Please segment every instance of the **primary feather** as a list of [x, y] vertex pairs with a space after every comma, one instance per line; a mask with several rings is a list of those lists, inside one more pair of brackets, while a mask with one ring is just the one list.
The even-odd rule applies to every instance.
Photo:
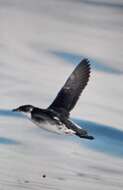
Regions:
[[69, 112], [73, 109], [83, 90], [87, 84], [89, 79], [90, 73], [90, 67], [88, 59], [83, 59], [75, 69], [69, 77], [66, 82], [62, 88], [59, 92], [52, 104], [48, 107], [51, 109], [57, 110], [59, 109], [63, 109]]

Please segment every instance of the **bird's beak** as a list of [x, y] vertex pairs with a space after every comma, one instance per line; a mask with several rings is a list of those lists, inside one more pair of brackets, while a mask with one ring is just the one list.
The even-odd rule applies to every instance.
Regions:
[[19, 112], [19, 109], [17, 107], [16, 109], [12, 109], [12, 112]]

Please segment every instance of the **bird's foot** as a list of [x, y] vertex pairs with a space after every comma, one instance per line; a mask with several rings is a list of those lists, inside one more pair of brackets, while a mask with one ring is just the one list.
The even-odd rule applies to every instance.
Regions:
[[74, 131], [70, 129], [65, 129], [64, 132], [66, 134], [75, 134], [75, 131]]

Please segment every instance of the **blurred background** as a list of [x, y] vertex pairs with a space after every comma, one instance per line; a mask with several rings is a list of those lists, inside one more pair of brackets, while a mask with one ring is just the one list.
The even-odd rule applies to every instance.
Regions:
[[75, 66], [83, 57], [87, 57], [90, 61], [92, 69], [92, 73], [90, 82], [73, 113], [75, 115], [84, 117], [90, 120], [98, 121], [116, 126], [121, 127], [123, 123], [122, 115], [123, 111], [122, 105], [123, 103], [123, 88], [122, 81], [123, 65], [122, 63], [123, 55], [122, 51], [123, 47], [123, 18], [123, 2], [120, 0], [115, 1], [111, 0], [104, 1], [100, 0], [67, 0], [63, 1], [57, 0], [44, 1], [38, 0], [10, 0], [0, 0], [0, 80], [1, 90], [0, 94], [1, 100], [1, 108], [10, 108], [19, 104], [30, 103], [38, 106], [42, 106], [46, 107], [54, 98], [68, 76]]
[[[87, 174], [87, 168], [85, 168], [85, 174], [78, 173], [79, 177], [83, 177], [86, 182], [88, 177], [95, 184], [98, 180], [98, 175], [103, 185], [98, 184], [94, 189], [104, 189], [117, 188], [122, 189], [122, 185], [120, 181], [123, 172], [121, 160], [113, 160], [113, 157], [104, 157], [102, 162], [102, 154], [96, 153], [100, 152], [117, 156], [123, 157], [123, 105], [123, 48], [123, 0], [116, 0], [44, 0], [0, 0], [0, 96], [0, 114], [1, 120], [0, 135], [0, 149], [2, 156], [1, 165], [3, 173], [0, 176], [3, 183], [4, 179], [1, 176], [6, 176], [5, 171], [7, 166], [11, 172], [15, 165], [15, 170], [12, 179], [16, 179], [15, 175], [19, 176], [19, 180], [23, 181], [22, 174], [19, 169], [27, 167], [24, 171], [28, 178], [30, 174], [29, 164], [34, 164], [36, 159], [38, 164], [45, 163], [48, 156], [52, 162], [49, 166], [48, 171], [54, 167], [56, 163], [57, 153], [61, 155], [59, 157], [61, 163], [61, 167], [67, 167], [64, 162], [65, 156], [72, 158], [68, 169], [74, 170], [74, 166], [79, 170], [81, 167], [76, 163], [82, 163], [78, 156], [75, 160], [75, 155], [82, 154], [83, 160], [85, 167], [91, 165], [92, 174]], [[69, 142], [62, 142], [56, 137], [52, 139], [52, 135], [48, 135], [36, 128], [35, 129], [27, 128], [27, 125], [31, 125], [29, 121], [18, 120], [18, 116], [12, 119], [12, 114], [10, 110], [22, 104], [30, 104], [44, 108], [48, 106], [53, 100], [69, 75], [82, 58], [89, 58], [92, 71], [89, 83], [71, 114], [71, 117], [80, 125], [85, 127], [96, 136], [97, 140], [92, 143], [86, 141], [80, 143], [81, 149], [77, 147], [76, 142], [72, 145], [72, 149], [63, 149], [68, 146], [66, 144], [60, 149], [55, 145], [60, 143], [62, 145]], [[36, 176], [39, 171], [38, 165], [31, 169], [35, 174], [34, 178], [37, 180]], [[25, 158], [21, 167], [15, 164], [21, 158]], [[84, 151], [84, 145], [97, 151], [89, 152], [86, 148]], [[51, 139], [54, 143], [54, 149], [50, 149]], [[40, 149], [43, 145], [50, 153], [45, 152], [45, 150]], [[80, 190], [83, 184], [79, 183], [70, 183], [76, 185], [80, 184]], [[85, 182], [85, 189], [91, 189]], [[42, 158], [39, 152], [43, 152], [45, 156]], [[8, 162], [7, 158], [14, 158], [14, 160]], [[108, 159], [110, 160], [110, 165], [105, 165]], [[55, 174], [51, 174], [51, 185], [52, 183], [52, 178]], [[110, 177], [113, 172], [117, 176]], [[72, 186], [68, 183], [67, 190]], [[47, 189], [51, 187], [50, 185], [46, 187], [40, 186]], [[100, 163], [103, 169], [98, 169]], [[69, 180], [73, 180], [72, 173]], [[32, 152], [35, 150], [35, 158]], [[88, 162], [84, 161], [88, 156]], [[93, 162], [98, 159], [99, 163]], [[36, 189], [40, 188], [33, 184]], [[27, 150], [29, 155], [25, 155]], [[40, 163], [40, 159], [45, 159], [41, 162]], [[14, 149], [10, 147], [15, 145]], [[59, 169], [55, 175], [62, 175], [57, 173]], [[55, 152], [53, 157], [52, 151]]]

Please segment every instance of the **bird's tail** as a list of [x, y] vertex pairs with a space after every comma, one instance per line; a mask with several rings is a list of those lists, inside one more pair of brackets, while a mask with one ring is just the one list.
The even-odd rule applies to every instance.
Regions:
[[82, 135], [81, 133], [77, 133], [75, 134], [81, 138], [90, 139], [88, 140], [93, 140], [94, 138], [94, 137], [87, 134], [88, 135]]
[[68, 128], [73, 130], [74, 132], [75, 130], [75, 135], [76, 135], [81, 138], [90, 139], [88, 140], [92, 140], [95, 138], [92, 136], [88, 135], [88, 132], [84, 129], [83, 129], [72, 121], [68, 120], [67, 119], [67, 123], [66, 123]]

